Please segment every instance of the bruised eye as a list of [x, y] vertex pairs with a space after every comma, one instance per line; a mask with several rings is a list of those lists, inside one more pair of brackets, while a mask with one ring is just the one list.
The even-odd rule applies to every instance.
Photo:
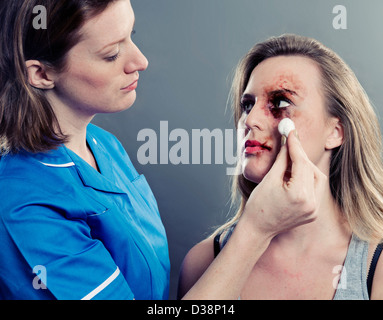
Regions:
[[278, 105], [276, 107], [280, 108], [284, 108], [290, 106], [290, 103], [284, 100], [280, 100]]
[[290, 100], [285, 97], [274, 97], [271, 102], [273, 106], [274, 107], [279, 109], [281, 108], [285, 108], [289, 107], [292, 103]]

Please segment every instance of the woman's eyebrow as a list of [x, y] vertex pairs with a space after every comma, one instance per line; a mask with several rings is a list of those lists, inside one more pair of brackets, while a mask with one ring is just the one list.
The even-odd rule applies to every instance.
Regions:
[[290, 90], [291, 89], [282, 88], [284, 89], [274, 90], [269, 92], [266, 94], [270, 97], [277, 95], [289, 93], [288, 94], [295, 96], [298, 96], [299, 98], [299, 96], [296, 91]]
[[[98, 50], [94, 53], [99, 54], [102, 52], [107, 48], [114, 45], [118, 44], [122, 42], [127, 38], [125, 36], [124, 38], [114, 41], [113, 42], [106, 45], [102, 48]], [[132, 31], [134, 30], [135, 24], [135, 20], [133, 23]]]

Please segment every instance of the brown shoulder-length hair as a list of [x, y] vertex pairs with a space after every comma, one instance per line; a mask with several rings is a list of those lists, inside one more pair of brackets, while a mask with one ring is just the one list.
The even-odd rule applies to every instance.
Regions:
[[[278, 37], [273, 37], [254, 46], [238, 64], [233, 80], [231, 92], [231, 101], [236, 127], [241, 116], [240, 99], [248, 83], [251, 74], [255, 67], [266, 59], [279, 56], [302, 56], [310, 59], [317, 64], [321, 72], [322, 88], [328, 115], [339, 119], [344, 129], [344, 140], [341, 146], [333, 150], [330, 165], [330, 174], [329, 179], [332, 195], [344, 215], [354, 233], [363, 240], [381, 240], [383, 236], [383, 179], [382, 146], [380, 126], [373, 107], [367, 95], [351, 69], [336, 53], [316, 40], [311, 38], [290, 34], [286, 34]], [[237, 167], [237, 175], [233, 177], [232, 198], [235, 199], [239, 190], [240, 204], [237, 213], [230, 221], [218, 229], [214, 234], [227, 228], [237, 222], [241, 215], [251, 193], [258, 185], [245, 178], [241, 172], [240, 156]]]
[[[1, 1], [0, 6], [0, 146], [0, 154], [15, 153], [23, 150], [30, 152], [43, 152], [52, 149], [65, 142], [67, 138], [60, 130], [58, 123], [52, 108], [45, 96], [44, 91], [33, 87], [29, 84], [26, 64], [27, 60], [38, 60], [47, 67], [59, 72], [65, 70], [67, 53], [81, 38], [80, 27], [89, 19], [102, 12], [113, 0], [12, 0], [10, 1]], [[36, 6], [45, 6], [47, 29], [41, 29], [34, 28], [34, 20], [38, 16], [33, 12]]]

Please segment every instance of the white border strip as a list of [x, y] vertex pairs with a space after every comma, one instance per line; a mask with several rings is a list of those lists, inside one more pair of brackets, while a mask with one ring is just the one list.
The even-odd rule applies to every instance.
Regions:
[[116, 271], [107, 279], [100, 285], [84, 297], [80, 300], [89, 300], [91, 299], [104, 289], [112, 282], [117, 278], [120, 273], [120, 271], [118, 267], [117, 267]]
[[64, 164], [49, 164], [41, 162], [39, 162], [46, 166], [51, 167], [64, 168], [68, 167], [75, 166], [75, 163], [73, 162], [68, 163]]

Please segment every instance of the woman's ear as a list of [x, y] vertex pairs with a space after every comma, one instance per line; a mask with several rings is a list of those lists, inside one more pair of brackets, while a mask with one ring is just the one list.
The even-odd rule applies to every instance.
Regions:
[[53, 79], [51, 79], [51, 75], [49, 74], [48, 74], [46, 66], [39, 61], [37, 60], [28, 60], [27, 59], [26, 64], [28, 75], [28, 80], [30, 85], [36, 88], [43, 89], [50, 89], [54, 88], [55, 84]]
[[326, 150], [330, 150], [340, 146], [343, 142], [344, 136], [344, 129], [339, 119], [337, 118], [331, 118], [329, 128], [330, 128], [330, 132], [327, 138], [325, 146]]

